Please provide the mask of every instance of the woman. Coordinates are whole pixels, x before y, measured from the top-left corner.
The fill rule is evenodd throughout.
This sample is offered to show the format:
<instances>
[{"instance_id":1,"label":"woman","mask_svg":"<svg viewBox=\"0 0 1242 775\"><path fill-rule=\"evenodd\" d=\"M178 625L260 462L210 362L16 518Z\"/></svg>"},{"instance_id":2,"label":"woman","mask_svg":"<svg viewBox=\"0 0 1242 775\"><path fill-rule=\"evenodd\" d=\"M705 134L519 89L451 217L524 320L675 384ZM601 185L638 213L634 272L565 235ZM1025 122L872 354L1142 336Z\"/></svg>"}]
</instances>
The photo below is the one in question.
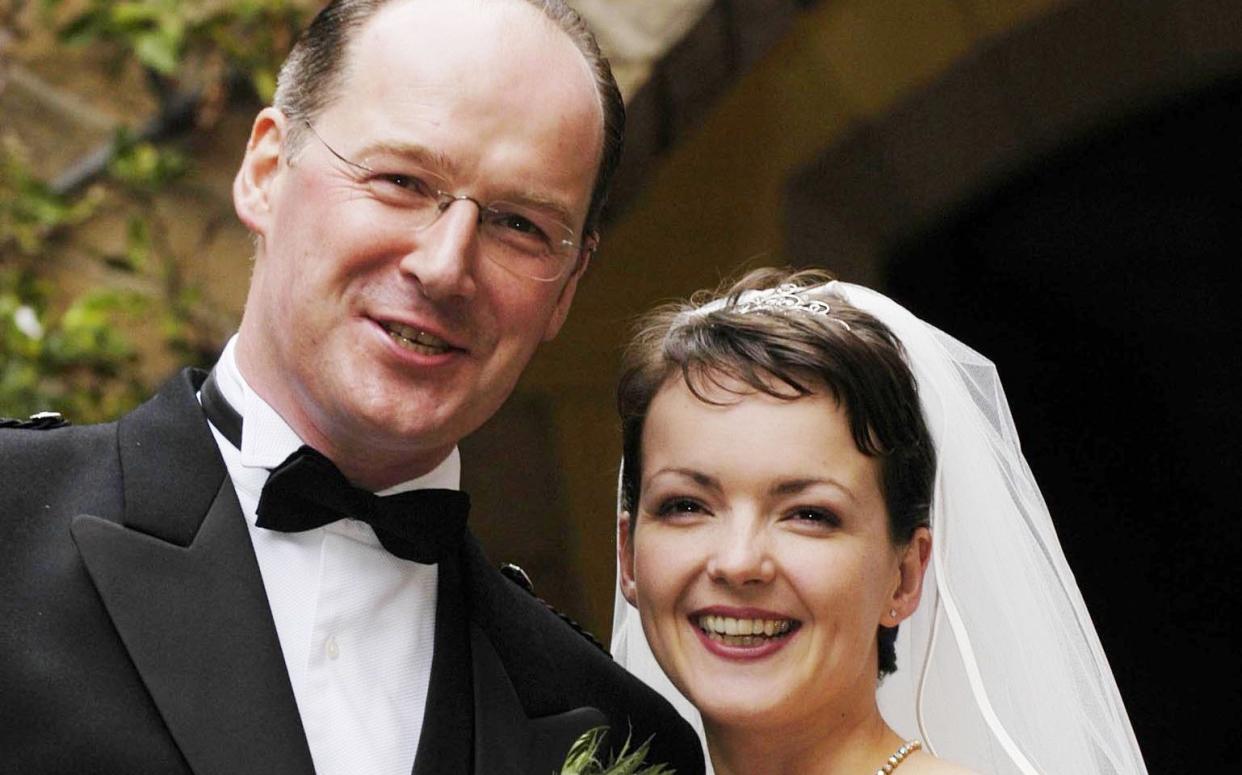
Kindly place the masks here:
<instances>
[{"instance_id":1,"label":"woman","mask_svg":"<svg viewBox=\"0 0 1242 775\"><path fill-rule=\"evenodd\" d=\"M612 648L619 661L660 689L703 731L716 773L963 773L1143 773L1145 769L1105 657L1055 537L1049 516L1021 453L992 364L879 294L810 272L758 270L723 293L653 312L629 352L618 395L625 443L619 507L619 593Z\"/></svg>"}]
</instances>

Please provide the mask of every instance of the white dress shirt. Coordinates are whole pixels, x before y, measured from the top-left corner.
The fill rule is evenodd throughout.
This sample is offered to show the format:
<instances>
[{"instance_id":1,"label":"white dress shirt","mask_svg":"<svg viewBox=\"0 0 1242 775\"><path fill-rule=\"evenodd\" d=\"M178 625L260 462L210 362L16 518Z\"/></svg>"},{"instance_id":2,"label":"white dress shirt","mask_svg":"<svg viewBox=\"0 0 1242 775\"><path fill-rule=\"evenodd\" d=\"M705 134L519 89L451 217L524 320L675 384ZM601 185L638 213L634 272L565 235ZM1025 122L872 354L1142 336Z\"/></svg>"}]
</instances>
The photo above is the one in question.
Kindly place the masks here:
<instances>
[{"instance_id":1,"label":"white dress shirt","mask_svg":"<svg viewBox=\"0 0 1242 775\"><path fill-rule=\"evenodd\" d=\"M321 775L410 775L423 723L433 652L438 567L396 558L382 547L369 524L350 519L300 533L284 533L255 526L258 499L269 473L304 443L286 422L247 385L236 364L234 335L214 369L222 395L244 418L241 451L212 428L246 520L297 704L317 772ZM421 488L460 489L460 458L457 449L429 474L377 493L383 495Z\"/></svg>"}]
</instances>

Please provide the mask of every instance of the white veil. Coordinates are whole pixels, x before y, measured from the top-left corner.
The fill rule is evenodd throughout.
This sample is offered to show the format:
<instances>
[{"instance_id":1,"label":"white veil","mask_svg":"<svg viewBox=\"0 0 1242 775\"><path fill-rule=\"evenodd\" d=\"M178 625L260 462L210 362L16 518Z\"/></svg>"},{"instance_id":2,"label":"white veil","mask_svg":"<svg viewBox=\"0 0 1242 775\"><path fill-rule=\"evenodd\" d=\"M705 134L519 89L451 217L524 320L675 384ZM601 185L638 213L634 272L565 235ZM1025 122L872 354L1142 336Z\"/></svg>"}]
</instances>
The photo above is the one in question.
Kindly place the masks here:
<instances>
[{"instance_id":1,"label":"white veil","mask_svg":"<svg viewBox=\"0 0 1242 775\"><path fill-rule=\"evenodd\" d=\"M825 301L842 300L884 322L904 344L938 456L931 513L933 552L919 611L901 624L896 644L898 670L884 679L877 694L881 713L902 737L920 739L936 756L989 774L1134 775L1147 772L1109 666L1073 576L1065 560L1046 505L1023 456L996 369L990 361L879 293L851 284L834 282L798 291L799 298ZM677 692L657 665L643 634L637 613L617 591L611 649L616 660L666 696L702 735L702 724L696 710Z\"/></svg>"}]
</instances>

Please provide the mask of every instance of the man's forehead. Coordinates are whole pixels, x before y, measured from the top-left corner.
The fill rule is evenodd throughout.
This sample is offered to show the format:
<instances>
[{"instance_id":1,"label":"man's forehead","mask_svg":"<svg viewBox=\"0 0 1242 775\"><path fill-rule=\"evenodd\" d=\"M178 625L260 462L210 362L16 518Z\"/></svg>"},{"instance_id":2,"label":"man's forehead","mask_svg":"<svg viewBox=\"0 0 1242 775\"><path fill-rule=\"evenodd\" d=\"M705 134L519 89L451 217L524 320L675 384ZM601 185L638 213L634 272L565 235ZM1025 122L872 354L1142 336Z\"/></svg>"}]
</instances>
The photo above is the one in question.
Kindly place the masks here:
<instances>
[{"instance_id":1,"label":"man's forehead","mask_svg":"<svg viewBox=\"0 0 1242 775\"><path fill-rule=\"evenodd\" d=\"M432 47L447 52L463 48L472 50L500 52L518 42L522 36L559 39L563 43L572 45L567 35L533 5L525 0L388 0L350 38L362 48L386 44Z\"/></svg>"},{"instance_id":2,"label":"man's forehead","mask_svg":"<svg viewBox=\"0 0 1242 775\"><path fill-rule=\"evenodd\" d=\"M352 36L345 75L334 98L315 122L343 149L364 165L377 156L431 159L430 170L457 187L488 186L477 190L490 199L538 203L542 209L556 209L568 224L584 218L599 162L603 140L603 112L594 76L582 52L564 31L524 0L392 0Z\"/></svg>"},{"instance_id":3,"label":"man's forehead","mask_svg":"<svg viewBox=\"0 0 1242 775\"><path fill-rule=\"evenodd\" d=\"M595 116L602 129L603 113L594 75L585 57L568 35L524 0L470 0L460 3L443 0L396 0L377 13L351 40L340 98L347 98L351 92L365 92L364 104L399 109L479 97L494 100L497 109L526 107L527 103L556 100L558 110Z\"/></svg>"},{"instance_id":4,"label":"man's forehead","mask_svg":"<svg viewBox=\"0 0 1242 775\"><path fill-rule=\"evenodd\" d=\"M452 82L455 89L461 84L451 76L463 72L469 75L466 83L510 77L514 87L526 90L576 90L583 104L603 117L594 75L586 56L568 34L526 0L390 0L349 38L343 87L346 91L384 82L408 89L435 88L438 82Z\"/></svg>"}]
</instances>

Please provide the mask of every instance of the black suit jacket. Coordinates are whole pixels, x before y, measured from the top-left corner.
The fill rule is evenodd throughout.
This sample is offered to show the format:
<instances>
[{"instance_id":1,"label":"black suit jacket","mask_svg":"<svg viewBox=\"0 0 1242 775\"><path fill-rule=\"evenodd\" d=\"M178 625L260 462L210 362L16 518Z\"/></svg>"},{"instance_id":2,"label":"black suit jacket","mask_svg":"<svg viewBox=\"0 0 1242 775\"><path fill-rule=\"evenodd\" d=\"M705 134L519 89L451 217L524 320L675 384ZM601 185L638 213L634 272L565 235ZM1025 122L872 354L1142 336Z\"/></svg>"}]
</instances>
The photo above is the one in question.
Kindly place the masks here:
<instances>
[{"instance_id":1,"label":"black suit jacket","mask_svg":"<svg viewBox=\"0 0 1242 775\"><path fill-rule=\"evenodd\" d=\"M255 557L233 486L195 397L203 373L187 371L168 383L155 397L116 423L51 430L0 430L0 772L183 773L312 773L312 763ZM545 774L557 769L573 739L592 726L608 724L610 745L653 738L649 761L668 763L683 775L704 771L697 737L668 704L491 566L469 536L458 559L441 565L441 595L459 594L465 605L439 608L427 714L413 773Z\"/></svg>"}]
</instances>

